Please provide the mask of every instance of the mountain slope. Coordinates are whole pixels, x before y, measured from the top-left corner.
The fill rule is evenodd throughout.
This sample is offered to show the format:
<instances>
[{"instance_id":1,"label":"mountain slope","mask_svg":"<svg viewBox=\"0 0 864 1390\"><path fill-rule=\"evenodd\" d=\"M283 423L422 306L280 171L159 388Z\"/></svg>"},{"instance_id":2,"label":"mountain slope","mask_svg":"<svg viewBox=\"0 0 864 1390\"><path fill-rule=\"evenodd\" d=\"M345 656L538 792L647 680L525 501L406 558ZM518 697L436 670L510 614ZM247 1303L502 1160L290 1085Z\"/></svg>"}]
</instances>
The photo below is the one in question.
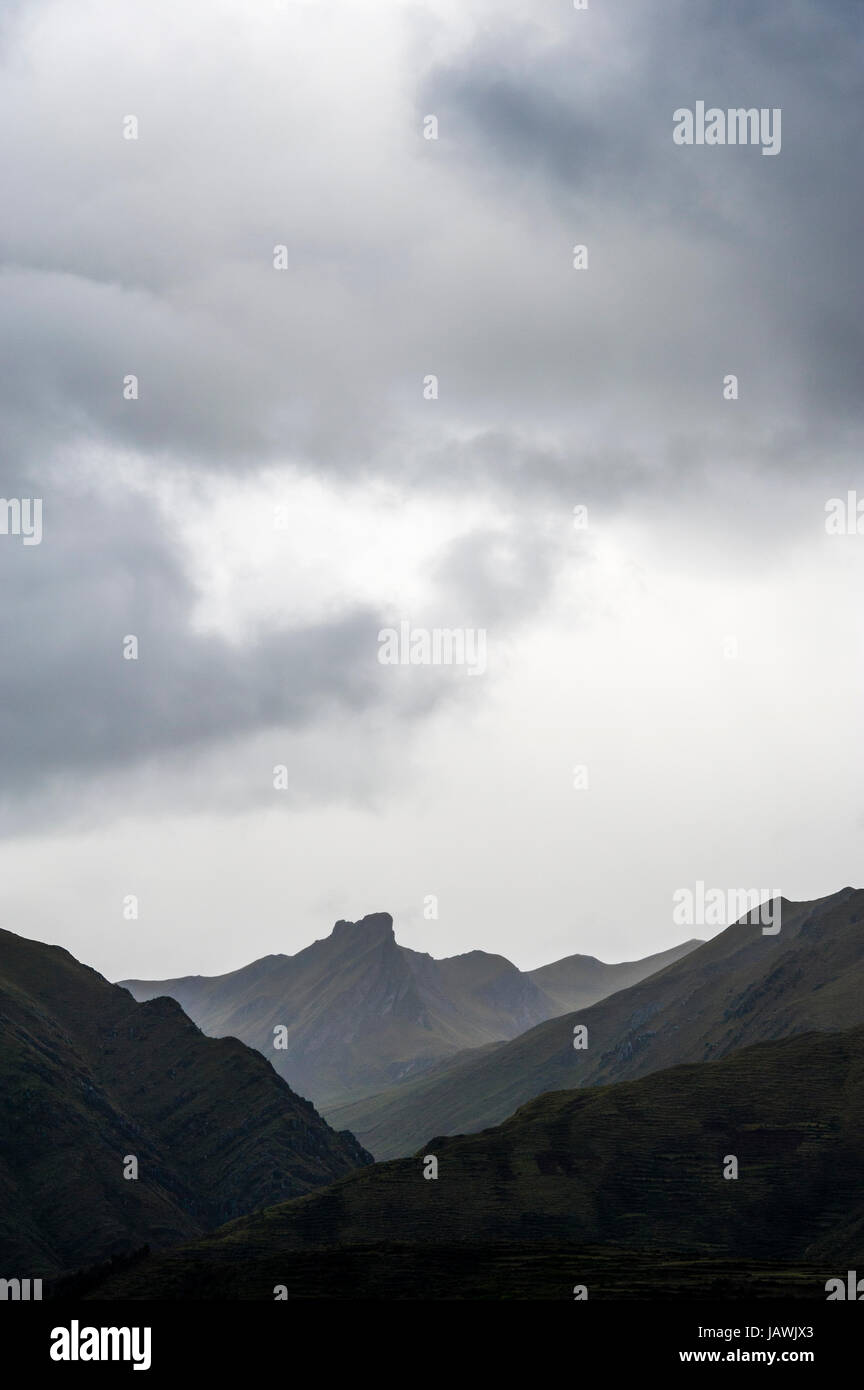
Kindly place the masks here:
<instances>
[{"instance_id":1,"label":"mountain slope","mask_svg":"<svg viewBox=\"0 0 864 1390\"><path fill-rule=\"evenodd\" d=\"M293 956L269 956L219 978L193 977L161 981L127 980L123 983L139 1001L167 994L210 1036L234 1035L264 1053L293 1087L323 1108L374 1093L405 1078L416 1076L462 1051L512 1037L566 1009L602 997L622 981L645 975L696 945L691 942L645 961L609 966L588 957L574 957L526 975L502 956L476 951L441 961L397 944L390 915L377 912L356 923L337 921L331 934ZM283 1048L274 1047L274 1030L280 1028Z\"/></svg>"},{"instance_id":2,"label":"mountain slope","mask_svg":"<svg viewBox=\"0 0 864 1390\"><path fill-rule=\"evenodd\" d=\"M658 972L703 944L701 940L691 939L678 946L637 961L608 964L590 956L574 955L528 972L529 976L555 1004L557 1013L564 1013L589 1006Z\"/></svg>"},{"instance_id":3,"label":"mountain slope","mask_svg":"<svg viewBox=\"0 0 864 1390\"><path fill-rule=\"evenodd\" d=\"M308 1102L295 1095L266 1060L235 1039L208 1040L171 999L163 998L142 1004L61 949L0 931L0 1269L27 1277L43 1277L148 1243L157 1247L200 1233L240 1213L311 1190L370 1160L352 1137L333 1132ZM138 1158L138 1180L123 1177L126 1156Z\"/></svg>"},{"instance_id":4,"label":"mountain slope","mask_svg":"<svg viewBox=\"0 0 864 1390\"><path fill-rule=\"evenodd\" d=\"M778 936L763 935L759 924L741 920L664 970L585 1009L553 1019L496 1048L458 1058L452 1073L446 1064L427 1076L351 1105L329 1108L329 1122L350 1128L379 1160L414 1151L432 1133L472 1132L500 1122L522 1104L544 1091L599 1084L645 1074L677 1063L705 1061L759 1040L778 1038L813 1029L848 1028L864 1023L864 892L850 888L813 903L783 904L782 928ZM574 1050L574 1026L588 1027L588 1048Z\"/></svg>"},{"instance_id":5,"label":"mountain slope","mask_svg":"<svg viewBox=\"0 0 864 1390\"><path fill-rule=\"evenodd\" d=\"M824 1299L825 1279L859 1266L864 1254L864 1028L847 1033L810 1034L744 1049L721 1061L676 1067L638 1080L582 1090L544 1094L497 1127L477 1135L434 1139L414 1156L358 1171L321 1192L232 1223L202 1241L145 1263L96 1290L96 1297L204 1297L272 1299L275 1286L284 1285L290 1298L572 1298L574 1284L588 1282L590 1297L782 1293ZM423 1179L427 1154L438 1158L438 1180ZM724 1178L731 1155L739 1162L737 1179Z\"/></svg>"}]
</instances>

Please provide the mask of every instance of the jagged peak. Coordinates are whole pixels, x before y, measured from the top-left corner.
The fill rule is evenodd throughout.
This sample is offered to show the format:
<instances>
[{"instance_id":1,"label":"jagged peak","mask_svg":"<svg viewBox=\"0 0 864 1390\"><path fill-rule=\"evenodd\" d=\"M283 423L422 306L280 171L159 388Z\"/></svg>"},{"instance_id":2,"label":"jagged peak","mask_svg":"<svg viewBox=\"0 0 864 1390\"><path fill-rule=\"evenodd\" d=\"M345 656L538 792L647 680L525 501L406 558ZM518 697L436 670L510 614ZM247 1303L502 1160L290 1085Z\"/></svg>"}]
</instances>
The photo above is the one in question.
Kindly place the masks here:
<instances>
[{"instance_id":1,"label":"jagged peak","mask_svg":"<svg viewBox=\"0 0 864 1390\"><path fill-rule=\"evenodd\" d=\"M367 915L356 921L341 919L335 923L331 935L334 939L347 937L355 935L364 939L372 939L391 940L395 942L395 937L392 914L384 912L378 912Z\"/></svg>"}]
</instances>

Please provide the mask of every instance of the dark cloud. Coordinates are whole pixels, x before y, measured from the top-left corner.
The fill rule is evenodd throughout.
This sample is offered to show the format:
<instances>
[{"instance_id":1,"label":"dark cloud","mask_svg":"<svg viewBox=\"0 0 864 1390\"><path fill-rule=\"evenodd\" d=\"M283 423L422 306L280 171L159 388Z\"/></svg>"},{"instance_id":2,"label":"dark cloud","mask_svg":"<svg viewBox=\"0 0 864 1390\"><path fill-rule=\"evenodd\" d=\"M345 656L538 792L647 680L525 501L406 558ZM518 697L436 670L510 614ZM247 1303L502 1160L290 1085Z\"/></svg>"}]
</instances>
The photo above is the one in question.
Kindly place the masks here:
<instances>
[{"instance_id":1,"label":"dark cloud","mask_svg":"<svg viewBox=\"0 0 864 1390\"><path fill-rule=\"evenodd\" d=\"M337 712L349 717L379 703L407 716L412 700L383 681L376 659L377 615L357 604L316 625L292 625L287 607L285 625L237 642L200 630L195 621L196 589L179 562L177 545L163 514L146 498L106 497L96 490L69 492L55 481L43 492L43 543L26 547L18 536L0 536L0 576L5 600L0 611L0 782L7 797L83 773L95 775L136 762L247 735L261 728L312 724ZM138 660L123 658L123 639L132 634L139 640Z\"/></svg>"},{"instance_id":2,"label":"dark cloud","mask_svg":"<svg viewBox=\"0 0 864 1390\"><path fill-rule=\"evenodd\" d=\"M580 501L606 512L662 506L693 514L725 469L781 487L784 474L840 486L851 472L861 417L861 107L857 92L864 41L858 5L608 2L582 17L557 4L498 9L461 50L404 80L377 126L375 74L324 103L300 89L301 71L267 79L248 104L230 95L234 48L218 27L201 62L182 24L163 68L125 48L117 75L83 45L59 65L41 21L58 8L20 5L0 35L9 81L4 112L17 133L0 157L9 210L2 232L0 410L6 445L4 494L45 497L45 542L34 549L0 537L3 590L0 744L7 792L48 774L105 767L243 736L270 725L311 723L327 708L417 711L373 661L379 617L348 594L328 621L258 634L240 647L194 628L195 585L157 505L112 476L104 488L74 480L88 456L130 452L153 469L251 475L266 462L290 462L336 482L387 479L407 497L435 492L490 501L500 519L446 546L429 571L441 623L516 624L542 608L569 553L560 528ZM775 159L751 149L677 149L671 140L673 110L702 98L719 105L783 107L783 150ZM141 110L142 140L123 143L118 122L125 109ZM726 372L740 376L741 400L731 407L720 399ZM441 142L422 141L420 116L439 113ZM571 269L573 243L590 245L590 271ZM121 660L123 634L140 637L140 661ZM440 400L422 400L425 374L439 375ZM273 270L273 245L288 246L289 270ZM140 399L123 400L125 374L138 375Z\"/></svg>"},{"instance_id":3,"label":"dark cloud","mask_svg":"<svg viewBox=\"0 0 864 1390\"><path fill-rule=\"evenodd\" d=\"M859 385L864 364L864 332L856 309L864 284L858 245L864 200L857 168L864 132L864 112L854 96L864 57L864 25L854 4L825 7L815 3L716 6L704 0L682 5L615 3L602 6L609 51L586 51L584 30L569 16L554 44L545 31L514 23L511 43L500 26L480 30L471 48L427 74L417 108L441 110L450 157L514 213L528 200L590 248L601 290L572 321L573 353L542 352L523 377L523 399L531 396L544 372L562 396L561 363L576 365L575 398L585 383L613 398L623 382L637 410L651 393L686 416L701 379L714 383L724 361L745 378L763 423L797 422L806 430L814 417L861 422ZM677 148L672 142L672 112L699 99L723 107L782 107L782 152L768 159L754 149ZM622 244L621 222L627 222L630 238ZM525 339L537 348L534 324Z\"/></svg>"}]
</instances>

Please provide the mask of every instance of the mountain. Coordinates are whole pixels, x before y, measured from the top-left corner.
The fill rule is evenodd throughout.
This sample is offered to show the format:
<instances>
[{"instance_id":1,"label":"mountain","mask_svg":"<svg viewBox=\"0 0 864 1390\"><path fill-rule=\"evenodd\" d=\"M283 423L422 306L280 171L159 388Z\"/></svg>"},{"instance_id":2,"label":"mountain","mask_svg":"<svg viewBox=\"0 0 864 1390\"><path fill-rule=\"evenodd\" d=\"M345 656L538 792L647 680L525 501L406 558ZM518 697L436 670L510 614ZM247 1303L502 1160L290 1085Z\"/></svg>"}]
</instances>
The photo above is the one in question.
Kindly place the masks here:
<instances>
[{"instance_id":1,"label":"mountain","mask_svg":"<svg viewBox=\"0 0 864 1390\"><path fill-rule=\"evenodd\" d=\"M201 1241L150 1260L90 1291L95 1298L207 1298L272 1300L279 1285L293 1298L492 1299L573 1298L575 1285L587 1285L589 1298L793 1296L825 1300L825 1282L864 1262L864 1028L847 1033L813 1033L744 1049L720 1061L675 1067L635 1081L541 1095L500 1126L477 1135L431 1139L416 1155L355 1172L327 1189L236 1221ZM430 1155L438 1160L437 1180L423 1178Z\"/></svg>"},{"instance_id":2,"label":"mountain","mask_svg":"<svg viewBox=\"0 0 864 1390\"><path fill-rule=\"evenodd\" d=\"M576 956L525 974L503 956L478 951L439 960L396 944L391 915L377 912L355 923L337 921L330 936L317 941L294 956L273 955L215 979L197 976L162 981L128 980L122 982L139 1001L170 995L208 1035L234 1035L262 1052L293 1087L324 1109L376 1092L407 1077L414 1077L462 1051L513 1037L565 1010L592 1002L622 984L645 975L697 945L692 941L641 962L606 965L590 957ZM275 1030L281 1028L280 1047L274 1047Z\"/></svg>"},{"instance_id":3,"label":"mountain","mask_svg":"<svg viewBox=\"0 0 864 1390\"><path fill-rule=\"evenodd\" d=\"M779 935L764 935L760 925L745 918L660 972L587 1008L550 1020L499 1046L463 1055L423 1077L361 1101L326 1111L330 1123L349 1128L379 1160L412 1152L433 1133L451 1134L475 1131L502 1121L519 1106L544 1091L599 1084L639 1076L677 1063L708 1061L751 1043L812 1030L844 1029L864 1023L864 892L847 888L823 900L796 904L783 901ZM578 1024L587 1027L587 1049L574 1050L574 1029Z\"/></svg>"},{"instance_id":4,"label":"mountain","mask_svg":"<svg viewBox=\"0 0 864 1390\"><path fill-rule=\"evenodd\" d=\"M640 960L613 964L607 964L591 956L574 955L528 972L528 976L539 986L556 1007L552 1016L586 1007L618 991L626 988L658 972L703 944L701 940L691 939L680 945Z\"/></svg>"},{"instance_id":5,"label":"mountain","mask_svg":"<svg viewBox=\"0 0 864 1390\"><path fill-rule=\"evenodd\" d=\"M246 1211L307 1192L372 1160L350 1135L334 1133L308 1102L295 1095L265 1059L235 1039L209 1040L168 997L142 1004L61 949L0 931L0 1271L6 1277L46 1277L148 1244L157 1247L194 1236ZM127 1155L138 1159L138 1179L123 1177Z\"/></svg>"}]
</instances>

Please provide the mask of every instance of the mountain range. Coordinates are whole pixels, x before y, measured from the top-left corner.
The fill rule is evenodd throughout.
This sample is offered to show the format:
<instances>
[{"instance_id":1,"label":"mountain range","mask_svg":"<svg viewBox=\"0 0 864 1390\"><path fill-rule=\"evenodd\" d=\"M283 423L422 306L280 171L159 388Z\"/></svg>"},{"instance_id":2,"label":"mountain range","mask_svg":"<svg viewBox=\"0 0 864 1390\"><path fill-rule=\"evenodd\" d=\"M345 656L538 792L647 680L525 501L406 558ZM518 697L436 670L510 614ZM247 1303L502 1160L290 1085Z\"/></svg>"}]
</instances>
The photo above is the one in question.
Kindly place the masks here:
<instances>
[{"instance_id":1,"label":"mountain range","mask_svg":"<svg viewBox=\"0 0 864 1390\"><path fill-rule=\"evenodd\" d=\"M580 954L525 973L504 957L479 950L440 960L397 944L391 915L377 912L357 922L338 921L330 934L295 955L271 955L220 977L193 976L161 981L130 979L121 982L140 1002L168 994L210 1036L234 1035L263 1053L298 1092L309 1097L323 1111L421 1075L463 1051L510 1039L568 1009L582 1008L651 974L695 948L699 943L691 940L644 960L610 965Z\"/></svg>"},{"instance_id":2,"label":"mountain range","mask_svg":"<svg viewBox=\"0 0 864 1390\"><path fill-rule=\"evenodd\" d=\"M432 1134L470 1133L501 1122L522 1104L545 1091L597 1085L644 1075L678 1063L709 1061L752 1043L813 1030L848 1029L864 1023L864 891L846 888L824 899L798 904L781 900L781 931L775 935L764 934L758 920L744 918L657 973L586 1008L547 1021L508 1042L465 1053L416 1080L407 1081L373 1097L326 1111L331 1124L349 1128L379 1160L412 1152ZM586 1029L585 1048L574 1048L574 1028Z\"/></svg>"},{"instance_id":3,"label":"mountain range","mask_svg":"<svg viewBox=\"0 0 864 1390\"><path fill-rule=\"evenodd\" d=\"M265 1059L236 1039L207 1039L173 1000L165 997L141 1004L64 950L0 931L0 1274L45 1278L147 1245L159 1247L190 1238L243 1213L310 1191L372 1160L351 1135L334 1133L308 1101L296 1095Z\"/></svg>"},{"instance_id":4,"label":"mountain range","mask_svg":"<svg viewBox=\"0 0 864 1390\"><path fill-rule=\"evenodd\" d=\"M329 1298L440 1299L569 1298L584 1287L599 1298L792 1296L824 1299L825 1282L864 1262L864 891L848 888L815 902L780 902L779 932L765 932L760 914L745 917L710 940L618 967L576 956L529 973L482 951L440 962L398 946L387 913L348 923L294 957L270 957L225 977L167 982L216 1029L240 1023L262 1042L260 1053L236 1037L208 1038L159 983L136 982L142 1002L56 948L0 932L0 1262L25 1277L81 1271L57 1285L94 1298ZM279 1076L297 1063L334 1088L337 1063L344 1067L343 1091L395 1073L396 1082L319 1113ZM516 1037L495 1037L509 1019L528 1024ZM291 1046L273 1048L273 1030L282 1028ZM130 1156L138 1163L138 1180L123 1178ZM113 1269L91 1267L118 1255Z\"/></svg>"}]
</instances>

